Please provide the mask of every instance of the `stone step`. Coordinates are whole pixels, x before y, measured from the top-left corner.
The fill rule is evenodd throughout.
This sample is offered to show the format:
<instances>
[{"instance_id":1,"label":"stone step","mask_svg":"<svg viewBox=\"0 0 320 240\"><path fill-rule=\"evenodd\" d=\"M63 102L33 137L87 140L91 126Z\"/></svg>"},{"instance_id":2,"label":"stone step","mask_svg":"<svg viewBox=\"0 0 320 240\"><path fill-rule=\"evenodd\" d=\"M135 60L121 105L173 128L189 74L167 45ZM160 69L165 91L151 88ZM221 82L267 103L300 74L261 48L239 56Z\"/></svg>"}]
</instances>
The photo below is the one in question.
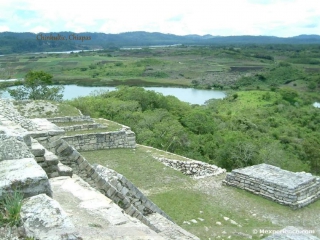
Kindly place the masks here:
<instances>
[{"instance_id":1,"label":"stone step","mask_svg":"<svg viewBox=\"0 0 320 240\"><path fill-rule=\"evenodd\" d=\"M111 200L96 190L76 175L72 178L66 177L60 177L49 179L53 190L53 198L59 202L61 206L68 215L75 226L81 238L91 240L124 239L132 240L143 239L168 239L161 236L142 223L137 219L125 214L122 209Z\"/></svg>"},{"instance_id":2,"label":"stone step","mask_svg":"<svg viewBox=\"0 0 320 240\"><path fill-rule=\"evenodd\" d=\"M32 154L36 157L43 157L45 153L45 149L37 140L33 139L31 141L31 145L30 150Z\"/></svg>"},{"instance_id":3,"label":"stone step","mask_svg":"<svg viewBox=\"0 0 320 240\"><path fill-rule=\"evenodd\" d=\"M31 236L37 239L44 240L44 239L57 240L63 239L74 240L80 239L77 232L75 227L71 220L67 215L58 202L44 194L40 194L29 198L24 201L21 210L20 214L23 224L24 229L27 236Z\"/></svg>"},{"instance_id":4,"label":"stone step","mask_svg":"<svg viewBox=\"0 0 320 240\"><path fill-rule=\"evenodd\" d=\"M26 159L9 160L5 160L0 162L0 199L4 197L3 194L13 192L15 189L24 194L24 197L28 197L43 193L48 194L46 195L51 196L51 189L49 184L48 177L44 170L39 166L33 158L24 158Z\"/></svg>"},{"instance_id":5,"label":"stone step","mask_svg":"<svg viewBox=\"0 0 320 240\"><path fill-rule=\"evenodd\" d=\"M58 166L58 170L59 176L67 176L72 177L73 173L73 172L72 168L69 167L61 163L59 163Z\"/></svg>"}]
</instances>

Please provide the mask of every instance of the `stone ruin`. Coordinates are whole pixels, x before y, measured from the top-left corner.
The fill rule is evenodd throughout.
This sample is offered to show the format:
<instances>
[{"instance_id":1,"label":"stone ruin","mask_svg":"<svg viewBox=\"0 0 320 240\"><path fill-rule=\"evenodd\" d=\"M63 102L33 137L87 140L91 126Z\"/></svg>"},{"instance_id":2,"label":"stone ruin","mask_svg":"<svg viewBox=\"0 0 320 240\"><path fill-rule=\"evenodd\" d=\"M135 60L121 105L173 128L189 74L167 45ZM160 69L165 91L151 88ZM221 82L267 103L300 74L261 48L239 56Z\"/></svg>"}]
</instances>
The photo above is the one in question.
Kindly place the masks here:
<instances>
[{"instance_id":1,"label":"stone ruin","mask_svg":"<svg viewBox=\"0 0 320 240\"><path fill-rule=\"evenodd\" d=\"M20 214L22 221L22 226L13 230L9 226L0 228L0 239L17 239L32 235L37 239L63 239L67 240L94 239L183 239L196 240L200 239L177 225L158 207L127 179L119 173L99 165L93 166L78 152L82 146L87 144L91 150L114 148L135 148L135 134L127 127L117 132L106 132L98 134L78 135L71 141L69 137L63 137L64 130L51 123L56 121L60 122L67 121L78 122L89 121L83 128L88 129L97 127L91 118L87 116L58 118L49 120L45 119L28 119L20 115L10 100L0 99L0 200L17 190L23 194L24 198ZM74 146L69 144L84 141Z\"/></svg>"},{"instance_id":2,"label":"stone ruin","mask_svg":"<svg viewBox=\"0 0 320 240\"><path fill-rule=\"evenodd\" d=\"M227 174L223 184L240 188L261 196L281 204L289 206L294 209L301 208L315 201L320 198L320 178L313 176L309 173L301 172L296 172L296 173L281 169L278 167L266 164L261 164L234 170Z\"/></svg>"},{"instance_id":3,"label":"stone ruin","mask_svg":"<svg viewBox=\"0 0 320 240\"><path fill-rule=\"evenodd\" d=\"M204 162L193 160L186 158L185 159L187 160L178 160L170 159L163 157L152 156L154 158L165 165L169 167L179 171L186 175L190 176L196 179L198 179L211 176L216 176L222 174L226 172L226 170L216 166Z\"/></svg>"}]
</instances>

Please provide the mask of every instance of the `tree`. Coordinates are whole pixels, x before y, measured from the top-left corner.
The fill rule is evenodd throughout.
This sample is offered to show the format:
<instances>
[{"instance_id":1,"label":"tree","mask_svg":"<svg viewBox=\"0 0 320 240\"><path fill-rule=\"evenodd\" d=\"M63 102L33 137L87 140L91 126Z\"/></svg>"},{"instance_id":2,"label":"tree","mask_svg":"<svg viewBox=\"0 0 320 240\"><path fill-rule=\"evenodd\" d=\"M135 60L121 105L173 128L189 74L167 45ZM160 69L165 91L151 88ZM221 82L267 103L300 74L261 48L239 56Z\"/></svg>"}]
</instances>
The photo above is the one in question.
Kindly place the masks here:
<instances>
[{"instance_id":1,"label":"tree","mask_svg":"<svg viewBox=\"0 0 320 240\"><path fill-rule=\"evenodd\" d=\"M29 71L26 75L24 81L22 82L23 86L20 86L15 89L8 90L9 93L14 99L19 100L28 99L37 100L42 99L47 100L58 101L62 100L63 94L62 94L64 87L62 86L55 86L49 87L52 83L52 75L47 73L43 71Z\"/></svg>"},{"instance_id":2,"label":"tree","mask_svg":"<svg viewBox=\"0 0 320 240\"><path fill-rule=\"evenodd\" d=\"M283 99L291 103L293 103L297 100L296 99L299 95L297 91L289 88L282 88L281 90L280 88L280 93Z\"/></svg>"}]
</instances>

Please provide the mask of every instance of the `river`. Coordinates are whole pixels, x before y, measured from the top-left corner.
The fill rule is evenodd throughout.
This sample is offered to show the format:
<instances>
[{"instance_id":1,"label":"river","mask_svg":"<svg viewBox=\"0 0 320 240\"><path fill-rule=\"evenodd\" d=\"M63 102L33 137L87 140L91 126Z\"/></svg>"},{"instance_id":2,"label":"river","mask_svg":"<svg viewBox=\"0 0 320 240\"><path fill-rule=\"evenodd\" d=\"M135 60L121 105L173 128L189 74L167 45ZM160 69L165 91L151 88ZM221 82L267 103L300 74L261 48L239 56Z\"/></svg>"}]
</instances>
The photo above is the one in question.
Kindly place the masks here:
<instances>
[{"instance_id":1,"label":"river","mask_svg":"<svg viewBox=\"0 0 320 240\"><path fill-rule=\"evenodd\" d=\"M180 100L193 104L204 104L207 100L212 99L222 99L227 95L221 91L211 90L207 90L188 88L166 87L143 87L147 90L152 90L156 92L161 93L166 96L168 95L172 95L176 97ZM92 87L72 85L65 85L64 94L64 100L69 100L78 97L83 96L87 96L94 91L99 90L103 90L114 91L117 87ZM4 92L2 96L4 98L10 98L8 92Z\"/></svg>"}]
</instances>

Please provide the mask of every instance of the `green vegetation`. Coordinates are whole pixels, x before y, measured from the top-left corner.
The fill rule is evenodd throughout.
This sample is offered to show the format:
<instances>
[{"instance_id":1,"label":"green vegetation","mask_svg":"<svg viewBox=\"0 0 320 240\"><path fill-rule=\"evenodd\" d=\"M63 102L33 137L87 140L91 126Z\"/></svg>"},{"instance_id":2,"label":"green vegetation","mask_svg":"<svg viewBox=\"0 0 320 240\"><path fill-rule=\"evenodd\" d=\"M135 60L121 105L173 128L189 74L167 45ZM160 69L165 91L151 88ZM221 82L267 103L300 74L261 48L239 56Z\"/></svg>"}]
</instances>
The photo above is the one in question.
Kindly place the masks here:
<instances>
[{"instance_id":1,"label":"green vegetation","mask_svg":"<svg viewBox=\"0 0 320 240\"><path fill-rule=\"evenodd\" d=\"M8 91L12 97L16 100L30 99L35 100L43 99L55 101L60 101L63 96L61 91L63 91L63 87L48 87L48 85L52 84L52 80L51 80L53 76L49 74L42 71L31 71L27 73L23 82L23 86L18 87L15 89L9 89Z\"/></svg>"},{"instance_id":2,"label":"green vegetation","mask_svg":"<svg viewBox=\"0 0 320 240\"><path fill-rule=\"evenodd\" d=\"M93 96L78 98L68 102L79 109L85 114L110 119L131 127L136 134L138 143L151 146L192 158L219 165L229 170L264 162L271 164L293 171L310 171L316 174L320 173L320 159L316 151L320 146L319 124L320 120L320 111L312 106L308 94L301 95L295 90L284 88L274 91L239 91L222 100L212 100L201 106L187 104L171 96L167 96L137 87L119 87L117 91L108 92Z\"/></svg>"},{"instance_id":3,"label":"green vegetation","mask_svg":"<svg viewBox=\"0 0 320 240\"><path fill-rule=\"evenodd\" d=\"M221 186L221 182L225 175L196 180L184 175L180 172L165 166L153 158L153 156L164 156L171 159L179 159L179 157L154 149L144 146L138 145L136 149L116 149L82 152L81 154L91 163L97 163L115 170L131 181L149 198L158 206L163 210L179 225L202 239L217 239L218 236L227 236L231 235L233 239L244 239L240 236L236 237L235 232L242 232L253 236L253 239L261 239L261 236L253 234L253 229L281 229L285 225L303 226L308 229L314 229L318 216L317 212L320 208L320 203L319 201L299 210L294 211L287 207L242 190L231 187ZM237 222L241 227L233 224L229 221L224 220L225 216ZM196 223L191 223L192 218L198 221ZM221 225L217 225L216 222L221 222Z\"/></svg>"},{"instance_id":4,"label":"green vegetation","mask_svg":"<svg viewBox=\"0 0 320 240\"><path fill-rule=\"evenodd\" d=\"M13 226L18 226L20 223L20 212L22 205L23 196L19 191L15 191L12 193L6 194L2 200L0 202L0 226L6 225Z\"/></svg>"}]
</instances>

